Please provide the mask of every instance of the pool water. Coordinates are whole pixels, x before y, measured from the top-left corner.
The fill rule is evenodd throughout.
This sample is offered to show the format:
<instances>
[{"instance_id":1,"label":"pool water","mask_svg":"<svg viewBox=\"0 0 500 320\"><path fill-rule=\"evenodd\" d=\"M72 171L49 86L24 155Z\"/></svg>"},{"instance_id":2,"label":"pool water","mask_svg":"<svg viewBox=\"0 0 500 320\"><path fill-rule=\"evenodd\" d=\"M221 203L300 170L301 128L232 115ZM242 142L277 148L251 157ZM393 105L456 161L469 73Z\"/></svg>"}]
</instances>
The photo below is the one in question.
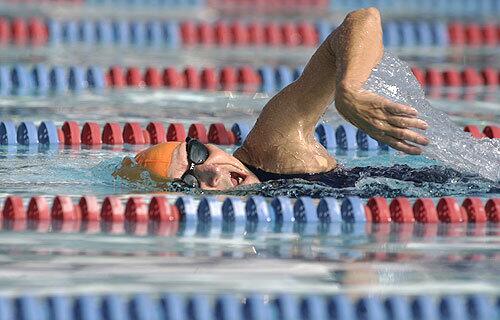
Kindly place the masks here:
<instances>
[{"instance_id":1,"label":"pool water","mask_svg":"<svg viewBox=\"0 0 500 320\"><path fill-rule=\"evenodd\" d=\"M189 220L159 225L153 223L119 224L68 222L35 223L24 221L10 222L3 220L0 233L0 295L39 294L161 293L170 292L218 294L223 293L308 293L321 294L344 293L351 297L424 294L428 295L482 293L497 298L500 293L500 226L494 223L476 224L397 224L269 222L224 224L219 221L209 224ZM154 195L166 196L172 202L179 196L193 196L197 204L202 197L214 195L221 202L230 195L246 200L250 195L299 197L308 196L318 199L326 196L341 199L357 195L365 201L373 196L420 198L456 197L458 203L471 196L487 199L500 197L500 183L450 169L439 162L422 156L408 156L397 152L328 150L345 168L376 167L379 171L406 173L401 177L385 174L363 176L353 185L340 188L298 180L272 182L220 192L211 192L168 186L134 183L112 177L112 173L123 157L132 156L147 146L38 146L1 146L0 151L0 206L8 195L21 196L26 206L31 196L44 196L50 205L55 195L68 195L76 204L82 195L95 195L100 203L106 196L117 195L123 204L131 195L139 195L147 201ZM272 93L254 93L127 89L51 96L0 96L0 120L41 122L51 120L59 127L66 121L75 120L82 126L86 121L97 122L101 127L108 122L138 122L144 127L151 121L189 124L222 122L228 127L237 122L253 124ZM5 64L89 65L160 66L278 65L303 66L314 51L310 48L226 48L192 49L112 48L77 45L0 50L0 61ZM471 124L481 127L500 123L500 86L470 88L427 88L426 93L433 107L446 113L460 127ZM480 68L500 65L500 47L456 49L416 48L393 49L405 61L421 67L460 68L466 65ZM332 105L319 122L336 126L345 123ZM225 151L232 152L236 148L225 146ZM67 16L80 15L69 10ZM99 11L87 12L99 17ZM135 15L122 10L121 15ZM190 11L182 16L192 18Z\"/></svg>"}]
</instances>

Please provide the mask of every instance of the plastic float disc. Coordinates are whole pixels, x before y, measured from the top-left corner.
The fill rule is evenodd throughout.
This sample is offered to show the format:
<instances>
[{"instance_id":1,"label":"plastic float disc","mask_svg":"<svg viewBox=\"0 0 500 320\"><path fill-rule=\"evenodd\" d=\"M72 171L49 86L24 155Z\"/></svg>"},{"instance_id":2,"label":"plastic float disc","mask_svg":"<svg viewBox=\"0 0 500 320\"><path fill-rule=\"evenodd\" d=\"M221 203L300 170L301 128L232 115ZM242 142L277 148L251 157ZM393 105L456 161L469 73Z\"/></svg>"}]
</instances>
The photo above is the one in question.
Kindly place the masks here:
<instances>
[{"instance_id":1,"label":"plastic float disc","mask_svg":"<svg viewBox=\"0 0 500 320\"><path fill-rule=\"evenodd\" d=\"M246 216L245 213L245 204L240 198L232 197L227 197L224 201L222 205L222 217L223 221L228 222L240 222L245 221Z\"/></svg>"},{"instance_id":2,"label":"plastic float disc","mask_svg":"<svg viewBox=\"0 0 500 320\"><path fill-rule=\"evenodd\" d=\"M153 67L148 67L145 72L144 78L146 86L153 89L157 89L163 86L163 80L161 75L158 69Z\"/></svg>"},{"instance_id":3,"label":"plastic float disc","mask_svg":"<svg viewBox=\"0 0 500 320\"><path fill-rule=\"evenodd\" d=\"M37 144L38 142L38 134L37 129L33 122L29 121L25 121L27 122L21 122L18 127L17 132L17 139L18 143L22 145L26 145Z\"/></svg>"},{"instance_id":4,"label":"plastic float disc","mask_svg":"<svg viewBox=\"0 0 500 320\"><path fill-rule=\"evenodd\" d=\"M124 215L125 220L129 222L139 223L143 223L148 221L148 209L146 204L141 197L130 197L126 203Z\"/></svg>"},{"instance_id":5,"label":"plastic float disc","mask_svg":"<svg viewBox=\"0 0 500 320\"><path fill-rule=\"evenodd\" d=\"M201 143L205 144L209 142L207 135L206 129L204 125L200 123L194 123L190 125L188 132L188 136L192 138L198 139Z\"/></svg>"},{"instance_id":6,"label":"plastic float disc","mask_svg":"<svg viewBox=\"0 0 500 320\"><path fill-rule=\"evenodd\" d=\"M170 67L165 69L164 70L162 76L163 82L165 86L170 88L173 89L180 89L185 87L186 85L185 81L184 76L179 73L175 68Z\"/></svg>"},{"instance_id":7,"label":"plastic float disc","mask_svg":"<svg viewBox=\"0 0 500 320\"><path fill-rule=\"evenodd\" d=\"M367 205L370 210L372 217L372 222L377 223L391 223L391 215L390 211L389 206L386 199L382 197L371 197L367 203Z\"/></svg>"},{"instance_id":8,"label":"plastic float disc","mask_svg":"<svg viewBox=\"0 0 500 320\"><path fill-rule=\"evenodd\" d=\"M124 143L136 145L143 145L145 144L144 137L141 126L138 123L134 122L127 122L124 126L122 135Z\"/></svg>"},{"instance_id":9,"label":"plastic float disc","mask_svg":"<svg viewBox=\"0 0 500 320\"><path fill-rule=\"evenodd\" d=\"M126 72L125 76L126 82L128 86L137 87L144 85L141 72L139 68L135 67L129 67Z\"/></svg>"},{"instance_id":10,"label":"plastic float disc","mask_svg":"<svg viewBox=\"0 0 500 320\"><path fill-rule=\"evenodd\" d=\"M219 87L219 82L217 73L214 67L207 67L207 68L203 68L200 75L201 81L201 85L202 89L210 91L214 91L218 89Z\"/></svg>"},{"instance_id":11,"label":"plastic float disc","mask_svg":"<svg viewBox=\"0 0 500 320\"><path fill-rule=\"evenodd\" d=\"M490 199L486 202L485 207L486 214L489 222L498 223L500 220L500 198L493 198L495 199Z\"/></svg>"},{"instance_id":12,"label":"plastic float disc","mask_svg":"<svg viewBox=\"0 0 500 320\"><path fill-rule=\"evenodd\" d=\"M102 135L102 143L110 145L122 145L123 143L123 139L120 126L118 123L111 122L113 123L106 123L103 128Z\"/></svg>"},{"instance_id":13,"label":"plastic float disc","mask_svg":"<svg viewBox=\"0 0 500 320\"><path fill-rule=\"evenodd\" d=\"M295 221L292 203L290 198L282 196L278 197L274 197L270 204L273 209L275 215L273 219L277 222L285 223L289 223Z\"/></svg>"},{"instance_id":14,"label":"plastic float disc","mask_svg":"<svg viewBox=\"0 0 500 320\"><path fill-rule=\"evenodd\" d=\"M399 223L413 223L415 219L414 219L412 207L410 201L405 197L398 197L393 199L389 207L392 221Z\"/></svg>"},{"instance_id":15,"label":"plastic float disc","mask_svg":"<svg viewBox=\"0 0 500 320\"><path fill-rule=\"evenodd\" d=\"M242 145L250 131L248 124L244 123L234 123L232 127L231 126L231 131L234 135L235 139L235 144L238 145Z\"/></svg>"},{"instance_id":16,"label":"plastic float disc","mask_svg":"<svg viewBox=\"0 0 500 320\"><path fill-rule=\"evenodd\" d=\"M460 207L457 203L455 198L449 197L444 197L439 200L436 208L439 220L445 223L458 223L463 222L462 213Z\"/></svg>"},{"instance_id":17,"label":"plastic float disc","mask_svg":"<svg viewBox=\"0 0 500 320\"><path fill-rule=\"evenodd\" d=\"M313 198L303 196L298 198L295 203L293 207L295 221L304 223L308 222L310 223L314 223L319 221L317 213L316 207L312 199Z\"/></svg>"},{"instance_id":18,"label":"plastic float disc","mask_svg":"<svg viewBox=\"0 0 500 320\"><path fill-rule=\"evenodd\" d=\"M208 141L215 144L222 145L230 145L230 140L229 135L223 123L214 123L210 125L208 135Z\"/></svg>"},{"instance_id":19,"label":"plastic float disc","mask_svg":"<svg viewBox=\"0 0 500 320\"><path fill-rule=\"evenodd\" d=\"M149 133L150 139L150 143L154 145L160 143L162 143L166 141L166 134L164 125L160 122L151 122L147 125L146 129Z\"/></svg>"},{"instance_id":20,"label":"plastic float disc","mask_svg":"<svg viewBox=\"0 0 500 320\"><path fill-rule=\"evenodd\" d=\"M233 67L223 67L220 71L220 75L219 79L221 87L222 90L227 91L234 91L238 89L238 77L237 70Z\"/></svg>"},{"instance_id":21,"label":"plastic float disc","mask_svg":"<svg viewBox=\"0 0 500 320\"><path fill-rule=\"evenodd\" d=\"M27 219L35 221L46 220L50 220L50 216L49 207L47 202L45 198L40 196L35 196L30 199L28 206L27 213Z\"/></svg>"},{"instance_id":22,"label":"plastic float disc","mask_svg":"<svg viewBox=\"0 0 500 320\"><path fill-rule=\"evenodd\" d=\"M113 223L122 222L124 221L124 212L123 207L121 201L118 197L114 196L109 196L104 199L102 204L100 216L102 221Z\"/></svg>"},{"instance_id":23,"label":"plastic float disc","mask_svg":"<svg viewBox=\"0 0 500 320\"><path fill-rule=\"evenodd\" d=\"M438 223L439 221L437 213L436 208L432 199L428 198L420 198L415 201L413 208L413 214L416 221L422 223Z\"/></svg>"},{"instance_id":24,"label":"plastic float disc","mask_svg":"<svg viewBox=\"0 0 500 320\"><path fill-rule=\"evenodd\" d=\"M184 142L186 138L186 133L184 125L180 123L171 123L168 128L167 130L166 139L168 141L173 141Z\"/></svg>"},{"instance_id":25,"label":"plastic float disc","mask_svg":"<svg viewBox=\"0 0 500 320\"><path fill-rule=\"evenodd\" d=\"M81 135L81 143L85 145L99 145L102 143L101 139L101 135L100 128L98 124L94 122L86 122L82 128Z\"/></svg>"},{"instance_id":26,"label":"plastic float disc","mask_svg":"<svg viewBox=\"0 0 500 320\"><path fill-rule=\"evenodd\" d=\"M63 123L62 129L64 136L64 144L67 145L78 145L81 143L80 138L80 129L78 125L75 121L67 121Z\"/></svg>"},{"instance_id":27,"label":"plastic float disc","mask_svg":"<svg viewBox=\"0 0 500 320\"><path fill-rule=\"evenodd\" d=\"M250 196L246 202L245 209L247 221L264 223L267 222L271 222L274 215L272 211L272 207L269 206L264 197L260 196Z\"/></svg>"},{"instance_id":28,"label":"plastic float disc","mask_svg":"<svg viewBox=\"0 0 500 320\"><path fill-rule=\"evenodd\" d=\"M76 214L74 206L70 197L66 196L56 196L53 201L51 212L51 216L52 220L67 221L74 221L80 218Z\"/></svg>"},{"instance_id":29,"label":"plastic float disc","mask_svg":"<svg viewBox=\"0 0 500 320\"><path fill-rule=\"evenodd\" d=\"M359 197L351 196L353 197L346 197L343 201L341 205L341 211L342 221L350 223L359 222L367 222L367 218L362 201Z\"/></svg>"},{"instance_id":30,"label":"plastic float disc","mask_svg":"<svg viewBox=\"0 0 500 320\"><path fill-rule=\"evenodd\" d=\"M87 221L92 222L101 220L100 219L100 212L98 203L96 197L92 196L84 196L80 198L78 205L80 208L81 215L82 221Z\"/></svg>"},{"instance_id":31,"label":"plastic float disc","mask_svg":"<svg viewBox=\"0 0 500 320\"><path fill-rule=\"evenodd\" d=\"M337 223L342 221L341 208L336 198L330 197L323 197L319 202L317 208L317 215L320 222L327 223L332 222Z\"/></svg>"},{"instance_id":32,"label":"plastic float disc","mask_svg":"<svg viewBox=\"0 0 500 320\"><path fill-rule=\"evenodd\" d=\"M332 150L336 148L336 139L334 127L328 124L320 124L316 127L315 132L316 136L321 145L322 145L327 149Z\"/></svg>"},{"instance_id":33,"label":"plastic float disc","mask_svg":"<svg viewBox=\"0 0 500 320\"><path fill-rule=\"evenodd\" d=\"M474 138L478 138L479 139L484 137L484 134L482 133L481 132L477 126L473 125L468 125L464 127L464 131L467 132L469 132Z\"/></svg>"},{"instance_id":34,"label":"plastic float disc","mask_svg":"<svg viewBox=\"0 0 500 320\"><path fill-rule=\"evenodd\" d=\"M199 74L198 70L193 67L186 67L183 72L185 80L186 87L191 90L200 90L201 88L200 74Z\"/></svg>"},{"instance_id":35,"label":"plastic float disc","mask_svg":"<svg viewBox=\"0 0 500 320\"><path fill-rule=\"evenodd\" d=\"M486 213L482 202L480 198L474 197L467 197L462 203L462 207L465 211L466 217L464 217L464 220L471 223L483 223L487 222Z\"/></svg>"},{"instance_id":36,"label":"plastic float disc","mask_svg":"<svg viewBox=\"0 0 500 320\"><path fill-rule=\"evenodd\" d=\"M178 210L174 210L172 205L169 204L167 198L159 196L155 196L151 198L149 206L148 214L150 221L165 222L179 221L180 219Z\"/></svg>"},{"instance_id":37,"label":"plastic float disc","mask_svg":"<svg viewBox=\"0 0 500 320\"><path fill-rule=\"evenodd\" d=\"M336 138L336 143L339 148L345 150L354 150L358 148L358 147L356 139L356 133L357 129L353 126L348 124L343 124L345 125L340 125L336 130L335 134Z\"/></svg>"}]
</instances>

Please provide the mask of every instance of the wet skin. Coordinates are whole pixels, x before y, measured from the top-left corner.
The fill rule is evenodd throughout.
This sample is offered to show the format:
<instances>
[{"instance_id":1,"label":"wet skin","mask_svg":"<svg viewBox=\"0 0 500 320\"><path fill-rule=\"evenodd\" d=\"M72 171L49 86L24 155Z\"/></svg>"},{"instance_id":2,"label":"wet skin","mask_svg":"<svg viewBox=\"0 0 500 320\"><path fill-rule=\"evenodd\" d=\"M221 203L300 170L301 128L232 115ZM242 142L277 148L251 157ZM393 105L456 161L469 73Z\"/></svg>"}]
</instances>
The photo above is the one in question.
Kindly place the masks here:
<instances>
[{"instance_id":1,"label":"wet skin","mask_svg":"<svg viewBox=\"0 0 500 320\"><path fill-rule=\"evenodd\" d=\"M336 168L337 162L320 143L314 139L315 126L328 107L335 101L336 110L348 121L374 138L396 149L409 154L421 154L421 147L429 143L426 137L410 129L413 128L427 130L427 124L418 117L417 111L412 107L395 103L375 94L364 90L363 85L383 56L382 31L380 14L376 8L368 8L349 13L343 23L324 41L311 58L300 77L273 97L263 109L255 125L240 148L232 156L214 145L208 145L209 156L204 164L196 166L194 171L202 189L226 190L237 186L258 183L258 179L242 163L273 173L295 174L328 172ZM188 168L185 142L175 149L167 178L180 178Z\"/></svg>"},{"instance_id":2,"label":"wet skin","mask_svg":"<svg viewBox=\"0 0 500 320\"><path fill-rule=\"evenodd\" d=\"M224 190L236 187L241 185L245 185L259 183L257 177L246 168L238 159L212 144L206 144L209 152L209 156L203 164L194 166L194 174L200 183L201 188L207 190ZM188 163L185 141L175 148L172 157L172 164L169 169L168 175L170 178L179 179L188 168Z\"/></svg>"}]
</instances>

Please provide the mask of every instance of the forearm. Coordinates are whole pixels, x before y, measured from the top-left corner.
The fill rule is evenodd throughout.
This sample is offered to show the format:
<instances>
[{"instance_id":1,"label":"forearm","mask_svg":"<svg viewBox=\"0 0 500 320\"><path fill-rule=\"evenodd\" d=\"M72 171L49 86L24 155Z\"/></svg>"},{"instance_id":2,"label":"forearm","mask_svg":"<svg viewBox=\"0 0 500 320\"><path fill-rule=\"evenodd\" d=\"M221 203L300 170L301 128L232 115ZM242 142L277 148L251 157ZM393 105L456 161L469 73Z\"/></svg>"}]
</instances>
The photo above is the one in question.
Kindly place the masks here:
<instances>
[{"instance_id":1,"label":"forearm","mask_svg":"<svg viewBox=\"0 0 500 320\"><path fill-rule=\"evenodd\" d=\"M314 54L305 68L300 78L279 93L268 102L261 116L265 117L284 113L292 115L291 121L297 120L297 124L309 129L315 125L328 106L333 102L338 87L360 88L368 78L372 70L379 62L383 54L382 33L380 17L377 9L364 9L350 13L343 22L323 43Z\"/></svg>"}]
</instances>

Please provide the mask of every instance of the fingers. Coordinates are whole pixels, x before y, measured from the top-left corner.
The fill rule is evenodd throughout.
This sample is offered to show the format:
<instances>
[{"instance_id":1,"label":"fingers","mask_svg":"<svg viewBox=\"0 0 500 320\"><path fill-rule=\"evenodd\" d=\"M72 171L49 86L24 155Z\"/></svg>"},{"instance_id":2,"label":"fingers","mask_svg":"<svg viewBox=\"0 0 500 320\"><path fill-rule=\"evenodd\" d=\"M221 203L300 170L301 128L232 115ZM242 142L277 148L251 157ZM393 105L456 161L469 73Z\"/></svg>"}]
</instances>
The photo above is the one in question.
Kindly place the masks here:
<instances>
[{"instance_id":1,"label":"fingers","mask_svg":"<svg viewBox=\"0 0 500 320\"><path fill-rule=\"evenodd\" d=\"M379 140L385 143L391 147L397 150L413 155L420 155L422 151L418 146L411 145L404 141L388 136L386 136Z\"/></svg>"},{"instance_id":2,"label":"fingers","mask_svg":"<svg viewBox=\"0 0 500 320\"><path fill-rule=\"evenodd\" d=\"M427 138L422 135L408 129L404 129L395 127L392 127L386 131L386 135L388 135L399 140L409 141L420 145L427 145L429 142Z\"/></svg>"},{"instance_id":3,"label":"fingers","mask_svg":"<svg viewBox=\"0 0 500 320\"><path fill-rule=\"evenodd\" d=\"M402 128L406 128L410 127L425 130L429 127L428 126L426 122L420 119L416 118L412 118L397 116L392 116L387 118L387 122L392 125L396 127Z\"/></svg>"},{"instance_id":4,"label":"fingers","mask_svg":"<svg viewBox=\"0 0 500 320\"><path fill-rule=\"evenodd\" d=\"M388 100L386 100L385 105L385 110L390 113L394 115L400 116L415 117L418 115L418 111L412 107L405 105L392 102Z\"/></svg>"}]
</instances>

